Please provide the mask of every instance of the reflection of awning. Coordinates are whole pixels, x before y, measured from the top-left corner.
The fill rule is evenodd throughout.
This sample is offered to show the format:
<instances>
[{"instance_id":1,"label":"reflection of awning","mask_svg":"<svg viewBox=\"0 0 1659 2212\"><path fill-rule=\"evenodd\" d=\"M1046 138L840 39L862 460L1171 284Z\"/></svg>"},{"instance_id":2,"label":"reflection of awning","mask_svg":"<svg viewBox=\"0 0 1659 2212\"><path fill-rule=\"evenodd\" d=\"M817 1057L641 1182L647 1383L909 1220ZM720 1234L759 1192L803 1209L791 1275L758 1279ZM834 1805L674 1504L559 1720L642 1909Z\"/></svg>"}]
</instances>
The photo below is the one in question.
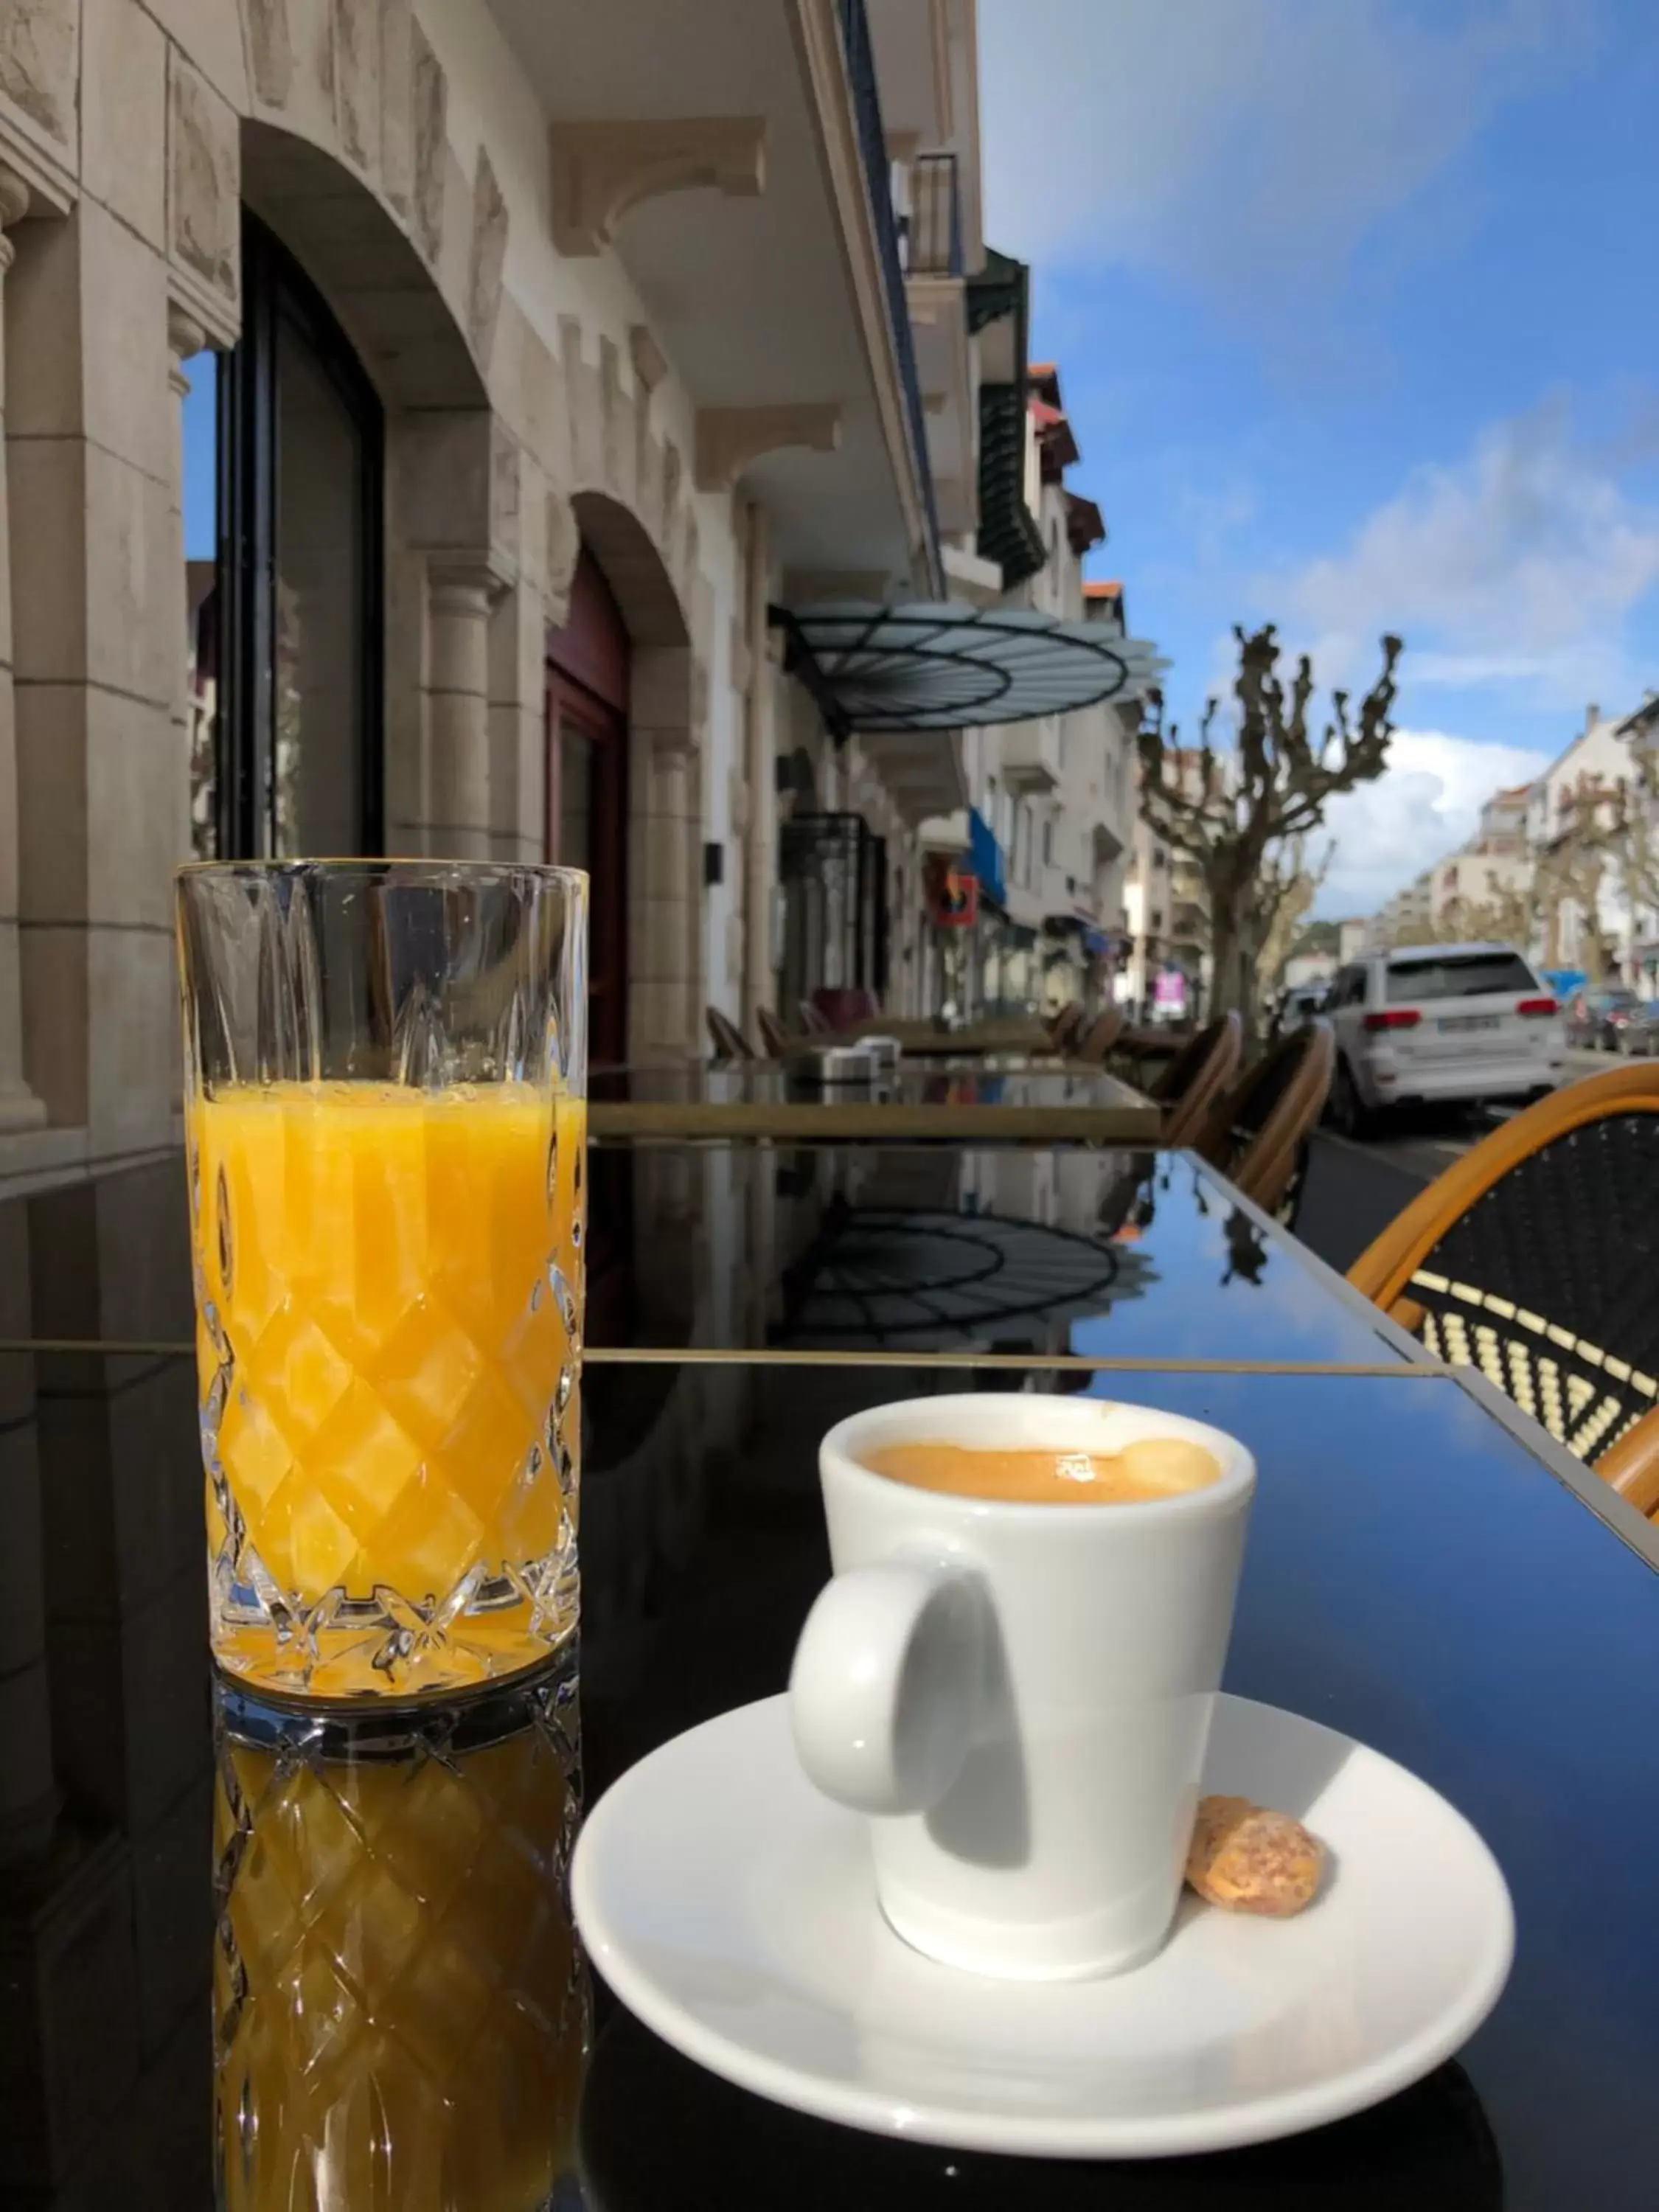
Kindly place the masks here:
<instances>
[{"instance_id":1,"label":"reflection of awning","mask_svg":"<svg viewBox=\"0 0 1659 2212\"><path fill-rule=\"evenodd\" d=\"M1166 665L1149 644L1115 635L1103 623L1068 622L1033 610L944 602L890 605L848 600L771 614L788 636L787 665L811 689L833 735L914 730L950 731L1036 719L1141 693Z\"/></svg>"},{"instance_id":2,"label":"reflection of awning","mask_svg":"<svg viewBox=\"0 0 1659 2212\"><path fill-rule=\"evenodd\" d=\"M1142 1256L1069 1230L1032 1221L927 1207L853 1206L833 1201L814 1243L784 1276L785 1319L770 1332L771 1344L792 1348L851 1349L896 1346L913 1351L999 1346L1040 1351L1065 1349L1068 1324L1081 1316L1102 1314L1122 1298L1140 1296L1149 1271Z\"/></svg>"}]
</instances>

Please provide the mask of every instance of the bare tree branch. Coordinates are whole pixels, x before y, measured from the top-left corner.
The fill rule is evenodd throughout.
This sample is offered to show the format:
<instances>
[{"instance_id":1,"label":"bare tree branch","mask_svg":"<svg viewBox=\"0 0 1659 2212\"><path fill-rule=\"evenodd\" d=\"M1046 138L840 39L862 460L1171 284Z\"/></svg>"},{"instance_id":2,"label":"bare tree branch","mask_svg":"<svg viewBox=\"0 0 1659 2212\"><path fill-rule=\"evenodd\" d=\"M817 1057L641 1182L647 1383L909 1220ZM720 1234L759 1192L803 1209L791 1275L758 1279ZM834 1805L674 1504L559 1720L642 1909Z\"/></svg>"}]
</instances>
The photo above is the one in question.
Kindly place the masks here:
<instances>
[{"instance_id":1,"label":"bare tree branch","mask_svg":"<svg viewBox=\"0 0 1659 2212\"><path fill-rule=\"evenodd\" d=\"M1237 627L1235 741L1231 753L1220 754L1212 738L1218 701L1206 703L1196 750L1181 749L1174 726L1164 734L1162 696L1152 695L1138 739L1142 812L1157 836L1200 864L1209 895L1217 1007L1235 1007L1252 1023L1258 962L1275 918L1302 869L1299 863L1282 882L1269 853L1286 853L1322 822L1330 797L1379 776L1386 765L1401 641L1391 635L1382 640L1382 669L1352 720L1346 693L1334 694L1331 717L1316 741L1310 732L1316 684L1310 659L1299 655L1288 692L1279 675L1280 652L1273 624L1251 631Z\"/></svg>"}]
</instances>

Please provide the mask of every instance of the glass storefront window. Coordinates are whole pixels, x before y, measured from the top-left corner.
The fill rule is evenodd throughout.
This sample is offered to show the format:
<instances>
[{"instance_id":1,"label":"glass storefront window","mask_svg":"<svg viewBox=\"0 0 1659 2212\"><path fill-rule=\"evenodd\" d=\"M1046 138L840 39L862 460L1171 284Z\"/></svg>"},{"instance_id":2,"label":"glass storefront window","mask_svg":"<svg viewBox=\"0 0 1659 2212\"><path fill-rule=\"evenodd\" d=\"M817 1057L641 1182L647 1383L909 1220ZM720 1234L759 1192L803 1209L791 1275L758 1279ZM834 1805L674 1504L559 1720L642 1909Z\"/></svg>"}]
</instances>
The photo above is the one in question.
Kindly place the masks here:
<instances>
[{"instance_id":1,"label":"glass storefront window","mask_svg":"<svg viewBox=\"0 0 1659 2212\"><path fill-rule=\"evenodd\" d=\"M330 310L284 247L252 216L244 216L244 335L218 378L217 697L210 760L192 767L193 836L199 853L227 857L373 854L383 847L381 701L383 417L376 393Z\"/></svg>"}]
</instances>

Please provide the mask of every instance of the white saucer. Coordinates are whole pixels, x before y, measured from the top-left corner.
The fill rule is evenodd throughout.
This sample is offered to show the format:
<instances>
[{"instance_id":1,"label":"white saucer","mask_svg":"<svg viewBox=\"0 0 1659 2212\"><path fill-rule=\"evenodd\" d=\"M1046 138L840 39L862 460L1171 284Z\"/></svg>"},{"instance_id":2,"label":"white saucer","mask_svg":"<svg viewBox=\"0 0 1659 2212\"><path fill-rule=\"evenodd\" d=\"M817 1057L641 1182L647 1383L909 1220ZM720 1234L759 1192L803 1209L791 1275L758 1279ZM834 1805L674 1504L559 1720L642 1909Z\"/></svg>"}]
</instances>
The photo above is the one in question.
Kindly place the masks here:
<instances>
[{"instance_id":1,"label":"white saucer","mask_svg":"<svg viewBox=\"0 0 1659 2212\"><path fill-rule=\"evenodd\" d=\"M1140 2157L1220 2149L1294 2132L1352 2113L1407 2087L1458 2049L1498 2000L1513 1955L1513 1915L1503 1875L1480 1837L1438 1794L1395 1764L1334 1731L1277 1709L1224 1695L1218 1699L1204 1785L1293 1812L1324 1839L1331 1856L1324 1891L1305 1914L1285 1923L1230 1915L1186 1896L1170 1942L1151 1964L1115 1979L1038 1984L994 1981L936 1965L894 1935L877 1905L863 1820L820 1797L799 1769L782 1697L738 1709L679 1737L624 1774L589 1815L574 1859L574 1911L592 1960L623 2001L655 2033L720 2075L793 2108L866 2130L970 2149L1063 2156Z\"/></svg>"}]
</instances>

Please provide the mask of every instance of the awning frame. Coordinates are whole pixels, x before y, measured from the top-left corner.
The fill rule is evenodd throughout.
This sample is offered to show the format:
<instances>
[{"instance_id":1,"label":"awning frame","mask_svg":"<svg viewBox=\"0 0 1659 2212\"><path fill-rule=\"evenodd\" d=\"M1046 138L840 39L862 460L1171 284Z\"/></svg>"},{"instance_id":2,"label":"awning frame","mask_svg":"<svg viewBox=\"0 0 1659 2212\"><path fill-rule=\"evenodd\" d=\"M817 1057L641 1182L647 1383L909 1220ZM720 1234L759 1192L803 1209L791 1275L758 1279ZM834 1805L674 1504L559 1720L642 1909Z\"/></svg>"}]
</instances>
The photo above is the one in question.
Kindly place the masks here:
<instances>
[{"instance_id":1,"label":"awning frame","mask_svg":"<svg viewBox=\"0 0 1659 2212\"><path fill-rule=\"evenodd\" d=\"M1159 667L1150 647L1096 623L1068 623L1035 610L943 601L900 605L851 600L795 610L773 605L769 619L785 634L785 668L805 684L837 745L852 733L949 732L1078 712L1127 694ZM929 677L939 678L933 702L925 695Z\"/></svg>"}]
</instances>

